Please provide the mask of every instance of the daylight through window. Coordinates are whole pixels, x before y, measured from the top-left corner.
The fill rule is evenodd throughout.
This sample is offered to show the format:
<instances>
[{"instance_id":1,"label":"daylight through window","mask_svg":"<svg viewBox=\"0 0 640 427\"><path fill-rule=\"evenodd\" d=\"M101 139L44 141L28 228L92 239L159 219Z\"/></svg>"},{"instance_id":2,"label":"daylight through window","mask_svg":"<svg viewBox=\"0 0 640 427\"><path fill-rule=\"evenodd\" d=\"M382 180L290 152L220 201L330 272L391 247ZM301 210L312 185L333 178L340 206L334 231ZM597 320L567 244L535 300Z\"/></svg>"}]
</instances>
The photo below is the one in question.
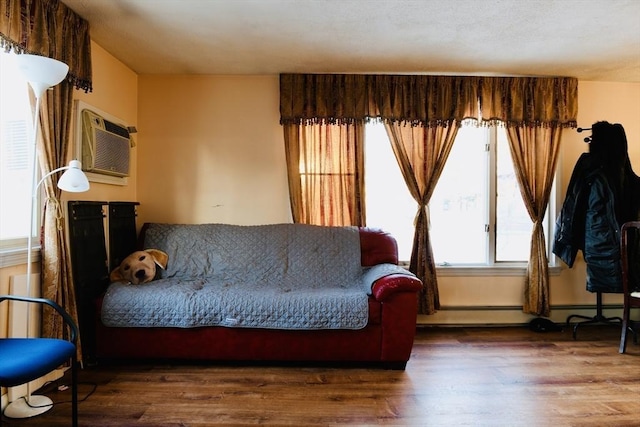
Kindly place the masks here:
<instances>
[{"instance_id":1,"label":"daylight through window","mask_svg":"<svg viewBox=\"0 0 640 427\"><path fill-rule=\"evenodd\" d=\"M494 266L500 264L528 262L532 224L522 200L514 171L505 129L498 126L488 127L469 124L460 128L445 167L429 204L430 234L436 264L443 266ZM411 253L417 204L410 195L402 177L383 125L379 123L369 123L366 129L366 198L367 226L385 229L398 239L400 260L408 262ZM548 237L548 227L545 220L545 233Z\"/></svg>"},{"instance_id":2,"label":"daylight through window","mask_svg":"<svg viewBox=\"0 0 640 427\"><path fill-rule=\"evenodd\" d=\"M31 177L33 152L30 142L31 123L32 117L28 93L28 87L24 79L18 74L17 69L11 61L12 54L0 52L0 208L0 243L4 246L26 246L26 240L30 227Z\"/></svg>"}]
</instances>

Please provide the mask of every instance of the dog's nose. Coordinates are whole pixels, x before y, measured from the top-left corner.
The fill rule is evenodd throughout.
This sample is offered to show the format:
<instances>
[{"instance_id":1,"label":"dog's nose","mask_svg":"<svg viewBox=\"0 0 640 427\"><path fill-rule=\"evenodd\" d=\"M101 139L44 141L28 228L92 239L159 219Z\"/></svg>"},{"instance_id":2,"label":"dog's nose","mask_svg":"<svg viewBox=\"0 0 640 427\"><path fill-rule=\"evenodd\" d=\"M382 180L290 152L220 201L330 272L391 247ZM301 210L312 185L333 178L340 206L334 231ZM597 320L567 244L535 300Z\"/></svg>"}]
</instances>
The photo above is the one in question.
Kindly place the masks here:
<instances>
[{"instance_id":1,"label":"dog's nose","mask_svg":"<svg viewBox=\"0 0 640 427\"><path fill-rule=\"evenodd\" d=\"M139 278L140 279L144 278L146 273L145 272L144 270L139 270L135 272L135 277Z\"/></svg>"}]
</instances>

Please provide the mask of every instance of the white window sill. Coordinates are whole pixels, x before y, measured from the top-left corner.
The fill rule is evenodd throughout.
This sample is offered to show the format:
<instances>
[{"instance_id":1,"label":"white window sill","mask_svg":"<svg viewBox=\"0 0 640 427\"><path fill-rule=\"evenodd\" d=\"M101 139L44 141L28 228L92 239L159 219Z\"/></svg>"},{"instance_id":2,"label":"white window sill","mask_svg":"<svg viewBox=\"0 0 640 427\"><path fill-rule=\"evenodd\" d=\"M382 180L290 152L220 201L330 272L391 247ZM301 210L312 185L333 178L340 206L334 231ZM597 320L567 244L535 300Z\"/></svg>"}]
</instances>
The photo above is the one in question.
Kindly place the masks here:
<instances>
[{"instance_id":1,"label":"white window sill","mask_svg":"<svg viewBox=\"0 0 640 427\"><path fill-rule=\"evenodd\" d=\"M452 276L519 276L523 277L526 275L527 267L526 263L520 263L516 264L494 265L493 266L471 265L465 266L461 265L451 266L436 266L436 273L439 277ZM550 276L559 276L561 271L561 266L555 266L549 265L549 272ZM405 268L408 268L409 264L404 261L399 264Z\"/></svg>"},{"instance_id":2,"label":"white window sill","mask_svg":"<svg viewBox=\"0 0 640 427\"><path fill-rule=\"evenodd\" d=\"M14 266L22 265L26 265L28 256L26 248L5 248L0 250L0 268L4 268ZM38 262L40 259L40 246L32 248L32 262Z\"/></svg>"}]
</instances>

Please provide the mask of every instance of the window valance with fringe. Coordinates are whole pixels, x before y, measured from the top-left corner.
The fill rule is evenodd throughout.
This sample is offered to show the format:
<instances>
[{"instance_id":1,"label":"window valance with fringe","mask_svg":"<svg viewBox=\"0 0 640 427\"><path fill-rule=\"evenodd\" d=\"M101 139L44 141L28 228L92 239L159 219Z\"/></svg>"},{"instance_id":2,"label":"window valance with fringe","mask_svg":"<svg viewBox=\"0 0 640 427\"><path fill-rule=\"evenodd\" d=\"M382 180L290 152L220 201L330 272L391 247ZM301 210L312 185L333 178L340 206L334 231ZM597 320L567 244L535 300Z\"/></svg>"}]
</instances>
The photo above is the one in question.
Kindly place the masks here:
<instances>
[{"instance_id":1,"label":"window valance with fringe","mask_svg":"<svg viewBox=\"0 0 640 427\"><path fill-rule=\"evenodd\" d=\"M92 90L92 77L89 23L65 5L57 0L4 0L0 14L0 47L8 51L14 50L18 53L27 53L51 57L69 65L69 72L67 79L74 86L87 92Z\"/></svg>"},{"instance_id":2,"label":"window valance with fringe","mask_svg":"<svg viewBox=\"0 0 640 427\"><path fill-rule=\"evenodd\" d=\"M412 125L433 126L445 126L472 118L484 124L500 121L509 126L576 127L577 109L577 79L568 77L552 77L548 78L526 77L443 76L421 75L368 75L346 74L281 74L280 79L280 102L281 124L326 123L334 124L359 122L377 118L387 122L404 122Z\"/></svg>"}]
</instances>

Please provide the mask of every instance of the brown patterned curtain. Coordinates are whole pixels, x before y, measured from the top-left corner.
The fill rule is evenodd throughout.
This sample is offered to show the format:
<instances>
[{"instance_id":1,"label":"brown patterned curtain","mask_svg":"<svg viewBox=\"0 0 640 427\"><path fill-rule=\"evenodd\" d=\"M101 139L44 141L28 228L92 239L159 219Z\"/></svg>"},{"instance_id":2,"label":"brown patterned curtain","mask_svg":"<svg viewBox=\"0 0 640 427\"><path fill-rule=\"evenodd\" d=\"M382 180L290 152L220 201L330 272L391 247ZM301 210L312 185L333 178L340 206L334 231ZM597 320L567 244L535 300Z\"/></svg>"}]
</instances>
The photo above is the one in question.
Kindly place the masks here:
<instances>
[{"instance_id":1,"label":"brown patterned curtain","mask_svg":"<svg viewBox=\"0 0 640 427\"><path fill-rule=\"evenodd\" d=\"M55 169L66 165L69 152L69 136L72 116L73 88L91 91L91 61L89 24L62 3L56 0L5 0L0 11L0 46L18 53L28 53L51 57L64 62L71 67L66 79L43 96L41 101L40 122L41 130L38 145L38 155L42 176ZM77 322L77 308L65 234L65 225L60 204L60 191L57 187L58 176L54 175L45 185L46 199L43 221L41 260L42 295L55 301L67 310ZM62 337L63 329L60 317L48 310L43 313L43 335Z\"/></svg>"},{"instance_id":2,"label":"brown patterned curtain","mask_svg":"<svg viewBox=\"0 0 640 427\"><path fill-rule=\"evenodd\" d=\"M547 208L560 149L562 129L566 127L575 127L577 114L577 79L561 78L509 78L483 78L480 91L480 99L482 115L490 120L497 119L507 124L507 132L513 163L524 204L533 223L530 252L525 283L523 311L530 314L545 316L550 315L550 293L546 241L542 222Z\"/></svg>"},{"instance_id":3,"label":"brown patterned curtain","mask_svg":"<svg viewBox=\"0 0 640 427\"><path fill-rule=\"evenodd\" d=\"M424 135L433 134L424 141L428 144L439 144L440 160L448 155L447 143L452 128L467 118L484 124L505 123L510 127L547 128L575 127L577 114L577 79L565 78L444 76L378 75L307 75L285 74L280 76L281 102L281 123L286 127L292 124L303 125L317 123L351 123L376 118L388 125L394 123L410 127L441 129L423 130ZM419 260L411 269L432 291L424 293L426 300L421 302L421 314L429 314L438 307L435 270L429 268L427 256L418 256L416 252L428 253L430 245L427 225L420 225L425 228L420 233L417 229L412 260ZM428 169L432 160L414 163L411 167ZM439 174L434 168L429 185L435 186ZM402 146L396 141L394 147L397 156ZM532 293L532 283L528 275L528 292ZM548 273L540 269L540 274L548 278ZM426 213L421 213L426 224ZM433 278L426 275L434 271ZM537 245L535 251L544 249ZM426 263L419 266L422 259Z\"/></svg>"},{"instance_id":4,"label":"brown patterned curtain","mask_svg":"<svg viewBox=\"0 0 640 427\"><path fill-rule=\"evenodd\" d=\"M364 225L363 193L364 189L364 160L363 151L364 129L362 122L336 124L316 123L303 125L295 124L284 125L288 177L289 183L291 208L294 222L299 223L331 226Z\"/></svg>"},{"instance_id":5,"label":"brown patterned curtain","mask_svg":"<svg viewBox=\"0 0 640 427\"><path fill-rule=\"evenodd\" d=\"M533 223L530 253L525 284L523 312L543 316L550 316L550 297L548 263L545 234L542 223L548 204L560 147L560 138L562 129L558 126L551 127L509 126L507 130L511 153L522 197L529 215Z\"/></svg>"},{"instance_id":6,"label":"brown patterned curtain","mask_svg":"<svg viewBox=\"0 0 640 427\"><path fill-rule=\"evenodd\" d=\"M419 313L424 314L434 314L440 307L435 263L429 233L428 203L443 170L459 128L455 123L449 126L407 126L399 122L392 122L385 125L397 160L410 193L419 205L415 223L415 232L409 270L422 279L424 284L419 301Z\"/></svg>"},{"instance_id":7,"label":"brown patterned curtain","mask_svg":"<svg viewBox=\"0 0 640 427\"><path fill-rule=\"evenodd\" d=\"M43 183L46 195L42 220L41 263L42 293L44 297L55 301L69 312L78 323L76 300L68 246L66 240L66 225L60 200L62 191L56 186L60 174L56 174ZM67 154L69 150L69 138L73 107L73 86L65 80L46 93L42 100L43 107L40 112L41 127L40 140L38 146L38 156L41 170L43 175L54 169L67 165ZM51 310L44 310L43 315L43 334L47 336L62 337L66 332L60 317ZM82 361L82 348L79 341L79 357Z\"/></svg>"}]
</instances>

